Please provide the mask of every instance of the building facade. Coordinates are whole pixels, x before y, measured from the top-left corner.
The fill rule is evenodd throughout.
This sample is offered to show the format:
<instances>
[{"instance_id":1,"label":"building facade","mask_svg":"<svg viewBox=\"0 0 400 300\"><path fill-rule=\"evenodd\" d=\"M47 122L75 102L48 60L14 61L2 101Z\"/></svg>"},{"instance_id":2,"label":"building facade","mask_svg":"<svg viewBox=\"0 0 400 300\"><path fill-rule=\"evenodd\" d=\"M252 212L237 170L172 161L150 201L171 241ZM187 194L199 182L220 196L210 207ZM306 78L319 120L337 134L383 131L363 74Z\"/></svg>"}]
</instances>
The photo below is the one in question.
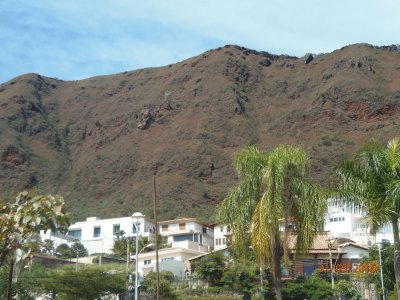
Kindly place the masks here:
<instances>
[{"instance_id":1,"label":"building facade","mask_svg":"<svg viewBox=\"0 0 400 300\"><path fill-rule=\"evenodd\" d=\"M69 226L68 230L67 237L53 234L49 231L41 233L42 240L47 239L54 240L56 246L62 243L70 244L75 240L79 240L88 251L89 255L95 253L102 253L111 254L113 245L117 235L123 233L124 237L136 237L136 229L134 221L131 217L127 217L107 219L102 219L95 217L89 217L84 221L75 223ZM145 218L139 228L139 235L145 237L152 239L155 232L155 224L150 220Z\"/></svg>"}]
</instances>

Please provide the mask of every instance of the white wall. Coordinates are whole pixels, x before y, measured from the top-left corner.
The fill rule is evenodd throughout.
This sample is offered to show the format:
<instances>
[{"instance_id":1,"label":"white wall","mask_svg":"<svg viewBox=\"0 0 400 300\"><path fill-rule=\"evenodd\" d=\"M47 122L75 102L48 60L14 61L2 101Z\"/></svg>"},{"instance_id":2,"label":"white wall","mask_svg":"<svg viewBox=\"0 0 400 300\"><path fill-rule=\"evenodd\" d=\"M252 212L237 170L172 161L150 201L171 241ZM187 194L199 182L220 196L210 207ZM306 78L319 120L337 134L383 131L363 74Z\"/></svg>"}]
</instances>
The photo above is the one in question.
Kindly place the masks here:
<instances>
[{"instance_id":1,"label":"white wall","mask_svg":"<svg viewBox=\"0 0 400 300\"><path fill-rule=\"evenodd\" d=\"M81 230L81 242L88 250L89 254L96 253L110 253L114 243L115 237L113 230L115 225L119 225L119 230L125 232L124 236L136 236L134 228L134 220L130 217L107 219L99 219L95 217L91 217L84 221L73 224L69 227L69 231L76 230ZM155 228L154 223L146 219L142 223L140 227L139 235L148 237L152 237L152 234ZM100 228L100 232L99 236L94 236L94 228Z\"/></svg>"},{"instance_id":2,"label":"white wall","mask_svg":"<svg viewBox=\"0 0 400 300\"><path fill-rule=\"evenodd\" d=\"M159 224L159 233L164 236L167 236L167 241L169 244L176 243L176 241L174 241L174 237L178 237L184 235L191 235L191 239L192 239L197 243L205 246L212 250L214 246L214 240L213 236L214 234L213 230L209 226L205 226L196 222L192 221L177 220L176 222L170 222L167 224L163 223ZM168 229L163 231L163 226L168 226ZM180 224L185 224L184 228L179 227ZM206 228L206 232L203 232L203 228ZM197 239L197 242L194 240Z\"/></svg>"},{"instance_id":3,"label":"white wall","mask_svg":"<svg viewBox=\"0 0 400 300\"><path fill-rule=\"evenodd\" d=\"M227 235L231 233L228 232L228 227L225 225L216 225L214 228L214 249L217 250L221 250L227 248Z\"/></svg>"}]
</instances>

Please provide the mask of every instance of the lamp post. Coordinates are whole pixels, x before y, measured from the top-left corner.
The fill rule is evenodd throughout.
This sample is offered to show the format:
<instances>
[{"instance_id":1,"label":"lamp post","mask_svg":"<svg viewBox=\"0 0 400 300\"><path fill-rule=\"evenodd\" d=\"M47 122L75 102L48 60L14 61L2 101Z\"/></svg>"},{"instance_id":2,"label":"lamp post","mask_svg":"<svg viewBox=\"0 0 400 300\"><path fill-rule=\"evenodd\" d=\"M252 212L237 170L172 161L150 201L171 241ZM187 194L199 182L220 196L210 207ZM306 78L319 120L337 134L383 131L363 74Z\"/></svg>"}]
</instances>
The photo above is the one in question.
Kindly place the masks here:
<instances>
[{"instance_id":1,"label":"lamp post","mask_svg":"<svg viewBox=\"0 0 400 300\"><path fill-rule=\"evenodd\" d=\"M136 252L135 271L135 300L138 300L138 242L140 226L144 218L144 216L143 214L139 212L135 212L132 216L132 218L133 218L136 231Z\"/></svg>"},{"instance_id":2,"label":"lamp post","mask_svg":"<svg viewBox=\"0 0 400 300\"><path fill-rule=\"evenodd\" d=\"M377 243L378 245L379 260L380 264L380 269L381 281L383 297L383 300L386 300L384 284L383 272L382 263L381 255L381 251L382 241L381 243Z\"/></svg>"},{"instance_id":3,"label":"lamp post","mask_svg":"<svg viewBox=\"0 0 400 300\"><path fill-rule=\"evenodd\" d=\"M335 242L336 238L334 239L329 239L327 240L329 252L330 267L331 271L331 281L332 289L334 289L334 284L335 286L334 279L334 267L332 259L332 254L331 249L332 251L333 243Z\"/></svg>"}]
</instances>

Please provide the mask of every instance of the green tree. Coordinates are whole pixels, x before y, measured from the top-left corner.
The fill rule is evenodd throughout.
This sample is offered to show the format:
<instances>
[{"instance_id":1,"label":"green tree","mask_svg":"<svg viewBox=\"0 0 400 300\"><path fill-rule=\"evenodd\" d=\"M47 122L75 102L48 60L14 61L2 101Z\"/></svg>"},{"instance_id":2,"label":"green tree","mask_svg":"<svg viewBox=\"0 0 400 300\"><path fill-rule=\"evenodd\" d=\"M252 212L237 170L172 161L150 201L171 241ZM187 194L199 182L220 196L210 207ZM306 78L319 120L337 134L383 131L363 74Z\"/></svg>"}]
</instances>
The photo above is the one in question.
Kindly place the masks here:
<instances>
[{"instance_id":1,"label":"green tree","mask_svg":"<svg viewBox=\"0 0 400 300\"><path fill-rule=\"evenodd\" d=\"M81 241L75 241L71 246L71 250L74 255L74 257L78 256L79 257L83 257L88 256L88 252L86 248L79 242Z\"/></svg>"},{"instance_id":2,"label":"green tree","mask_svg":"<svg viewBox=\"0 0 400 300\"><path fill-rule=\"evenodd\" d=\"M240 182L223 201L218 211L218 222L230 225L232 232L232 245L244 254L249 247L245 240L250 231L252 247L263 269L265 269L266 263L270 263L274 286L277 299L282 299L281 290L281 250L281 235L279 228L282 221L285 229L283 246L285 261L288 266L288 240L291 233L296 234L296 247L299 252L307 250L312 244L317 230L323 228L324 220L327 209L326 196L322 188L315 184L308 178L309 166L309 160L306 152L299 147L282 145L269 152L262 152L253 146L245 148L234 157L234 166L240 178ZM289 232L291 227L294 232Z\"/></svg>"},{"instance_id":3,"label":"green tree","mask_svg":"<svg viewBox=\"0 0 400 300\"><path fill-rule=\"evenodd\" d=\"M50 256L51 255L54 253L55 249L54 245L54 241L49 239L45 239L43 242L41 250L41 252L45 254Z\"/></svg>"},{"instance_id":4,"label":"green tree","mask_svg":"<svg viewBox=\"0 0 400 300\"><path fill-rule=\"evenodd\" d=\"M353 300L359 300L363 298L356 288L352 286L350 281L346 280L340 280L335 284L336 295L338 295L340 299Z\"/></svg>"},{"instance_id":5,"label":"green tree","mask_svg":"<svg viewBox=\"0 0 400 300\"><path fill-rule=\"evenodd\" d=\"M300 277L293 281L288 281L285 285L283 289L283 299L292 300L302 300L306 299L313 300L328 299L332 299L334 293L329 282L316 276L313 276L309 278Z\"/></svg>"},{"instance_id":6,"label":"green tree","mask_svg":"<svg viewBox=\"0 0 400 300\"><path fill-rule=\"evenodd\" d=\"M225 258L222 252L213 252L200 258L195 264L195 272L198 277L208 282L212 286L219 285L225 268Z\"/></svg>"},{"instance_id":7,"label":"green tree","mask_svg":"<svg viewBox=\"0 0 400 300\"><path fill-rule=\"evenodd\" d=\"M72 258L76 257L76 254L74 254L69 245L64 243L57 246L55 252L56 250L56 256L63 258Z\"/></svg>"},{"instance_id":8,"label":"green tree","mask_svg":"<svg viewBox=\"0 0 400 300\"><path fill-rule=\"evenodd\" d=\"M125 274L123 270L115 270L102 266L93 266L82 268L76 271L74 267L69 266L65 266L54 270L50 270L44 275L40 276L41 280L41 284L46 292L55 296L59 299L97 299L112 294L119 294L125 292Z\"/></svg>"},{"instance_id":9,"label":"green tree","mask_svg":"<svg viewBox=\"0 0 400 300\"><path fill-rule=\"evenodd\" d=\"M250 300L253 292L258 288L259 284L259 276L258 269L254 262L242 259L237 260L230 260L223 273L222 282L226 290L237 293L242 294L244 300Z\"/></svg>"},{"instance_id":10,"label":"green tree","mask_svg":"<svg viewBox=\"0 0 400 300\"><path fill-rule=\"evenodd\" d=\"M0 268L7 263L9 267L8 292L7 299L11 299L11 290L12 276L14 272L14 267L17 259L16 252L20 252L18 257L22 258L26 257L30 250L26 248L32 238L42 230L51 230L55 232L61 228L70 225L64 209L64 201L62 197L58 196L53 196L35 195L31 192L25 191L18 194L15 202L8 202L0 201ZM19 269L24 260L20 260Z\"/></svg>"},{"instance_id":11,"label":"green tree","mask_svg":"<svg viewBox=\"0 0 400 300\"><path fill-rule=\"evenodd\" d=\"M167 271L160 271L160 295L161 299L176 300L180 299L180 297L174 288L172 284L173 280L174 280L174 276L171 272ZM156 272L151 272L146 275L142 283L141 288L148 293L152 295L154 300L156 297L157 283Z\"/></svg>"},{"instance_id":12,"label":"green tree","mask_svg":"<svg viewBox=\"0 0 400 300\"><path fill-rule=\"evenodd\" d=\"M376 141L372 141L363 146L356 154L353 160L343 161L336 169L336 174L339 180L337 184L338 192L335 199L339 203L351 203L363 209L366 213L366 222L373 234L382 226L390 222L393 230L395 250L394 253L394 266L397 285L398 299L400 299L400 252L398 220L400 215L400 138L395 138L389 141L386 148Z\"/></svg>"},{"instance_id":13,"label":"green tree","mask_svg":"<svg viewBox=\"0 0 400 300\"><path fill-rule=\"evenodd\" d=\"M396 284L394 268L394 246L388 240L383 240L382 243L381 253L382 263L382 267L384 278L384 283L385 289L390 290L394 290L395 284ZM379 265L379 254L378 245L374 245L368 248L368 256L361 258L360 263L375 263ZM375 274L370 274L369 277L373 277L373 281L379 286L381 285L380 269L379 268Z\"/></svg>"}]
</instances>

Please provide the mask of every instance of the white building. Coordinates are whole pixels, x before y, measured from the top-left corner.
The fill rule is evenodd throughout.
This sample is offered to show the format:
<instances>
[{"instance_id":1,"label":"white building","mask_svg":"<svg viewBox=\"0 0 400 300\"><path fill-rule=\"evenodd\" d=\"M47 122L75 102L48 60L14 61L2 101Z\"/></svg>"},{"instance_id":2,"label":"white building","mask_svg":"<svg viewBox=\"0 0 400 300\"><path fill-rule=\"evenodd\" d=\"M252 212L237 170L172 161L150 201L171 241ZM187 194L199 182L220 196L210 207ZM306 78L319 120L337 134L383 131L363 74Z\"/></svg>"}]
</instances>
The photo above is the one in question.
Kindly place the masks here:
<instances>
[{"instance_id":1,"label":"white building","mask_svg":"<svg viewBox=\"0 0 400 300\"><path fill-rule=\"evenodd\" d=\"M134 224L134 220L130 217L126 217L109 219L100 219L96 217L88 217L85 221L74 223L68 229L68 233L69 239L58 238L49 231L46 234L41 232L42 240L47 239L55 240L56 246L62 243L71 243L71 238L74 240L79 240L88 251L89 254L98 253L112 253L112 248L118 232L123 231L125 237L130 236L136 236L136 229ZM139 235L152 239L155 231L155 223L148 219L145 219L140 226Z\"/></svg>"},{"instance_id":2,"label":"white building","mask_svg":"<svg viewBox=\"0 0 400 300\"><path fill-rule=\"evenodd\" d=\"M203 251L209 251L213 250L214 246L214 231L211 225L204 223L200 222L193 218L182 218L178 219L170 220L158 222L159 226L159 233L163 236L167 237L167 242L174 247L174 243L178 247L176 243L180 242L184 242L191 241L198 244L201 247L203 247Z\"/></svg>"},{"instance_id":3,"label":"white building","mask_svg":"<svg viewBox=\"0 0 400 300\"><path fill-rule=\"evenodd\" d=\"M193 218L181 218L177 219L158 222L159 226L159 233L167 238L167 243L170 248L160 249L159 252L159 266L160 270L167 270L173 272L175 276L184 277L189 270L184 269L188 259L208 252L214 249L214 229L208 224L200 222ZM155 250L151 252L141 253L138 260L138 267L141 277L151 271L155 271L156 265L156 257Z\"/></svg>"},{"instance_id":4,"label":"white building","mask_svg":"<svg viewBox=\"0 0 400 300\"><path fill-rule=\"evenodd\" d=\"M365 213L357 207L353 205L335 205L333 200L328 200L329 204L328 209L328 214L325 223L325 230L331 232L334 237L339 237L348 238L356 242L357 244L368 247L378 242L380 242L384 239L389 240L392 244L394 240L392 228L390 224L385 225L379 229L376 235L372 235L369 228L365 222Z\"/></svg>"},{"instance_id":5,"label":"white building","mask_svg":"<svg viewBox=\"0 0 400 300\"><path fill-rule=\"evenodd\" d=\"M214 228L214 250L221 250L227 248L227 239L230 234L230 231L227 225L215 225Z\"/></svg>"}]
</instances>

